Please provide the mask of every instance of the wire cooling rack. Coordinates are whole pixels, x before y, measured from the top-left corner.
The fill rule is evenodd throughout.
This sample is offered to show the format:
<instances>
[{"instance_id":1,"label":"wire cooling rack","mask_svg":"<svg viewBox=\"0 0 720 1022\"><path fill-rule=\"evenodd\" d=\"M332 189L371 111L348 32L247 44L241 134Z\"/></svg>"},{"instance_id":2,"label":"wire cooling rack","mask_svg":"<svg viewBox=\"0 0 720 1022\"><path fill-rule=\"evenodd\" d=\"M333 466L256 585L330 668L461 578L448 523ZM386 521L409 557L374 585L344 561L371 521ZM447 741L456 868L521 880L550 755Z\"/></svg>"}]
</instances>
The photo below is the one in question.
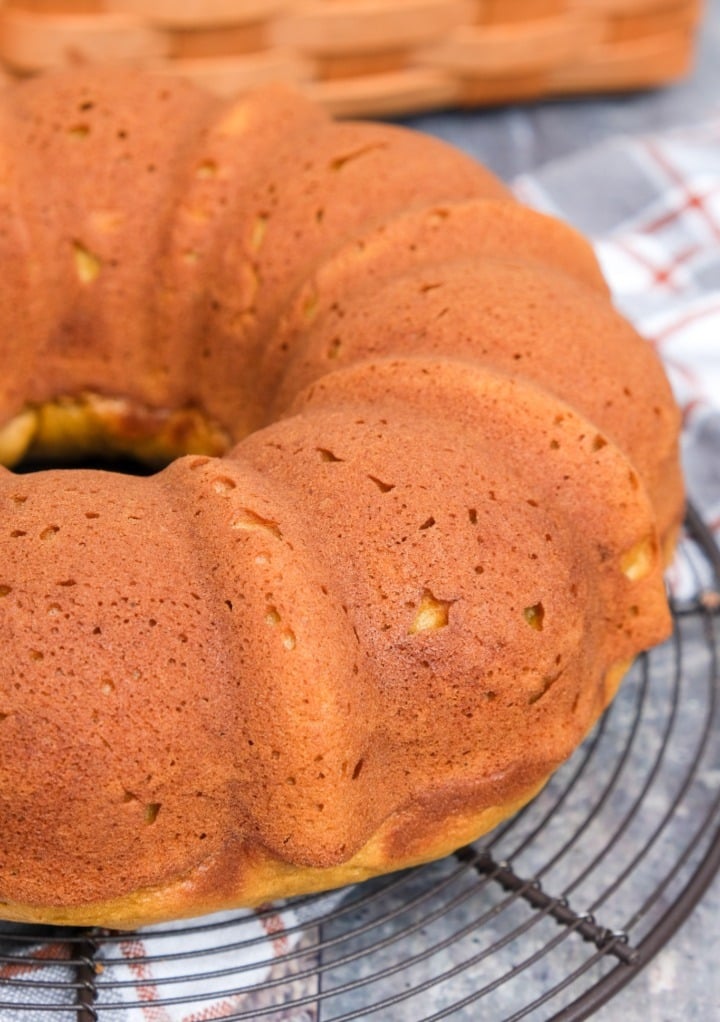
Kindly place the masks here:
<instances>
[{"instance_id":1,"label":"wire cooling rack","mask_svg":"<svg viewBox=\"0 0 720 1022\"><path fill-rule=\"evenodd\" d=\"M696 597L675 606L673 639L637 662L612 706L587 741L530 806L483 841L430 866L370 882L339 896L310 897L294 901L271 954L266 933L258 936L258 921L271 931L274 913L191 922L181 928L186 950L178 951L178 931L145 930L140 944L127 935L97 930L47 930L0 923L0 1018L84 1022L180 1022L263 1018L286 1022L339 1022L361 1018L414 1022L448 1018L574 1022L588 1017L636 975L686 918L720 866L720 701L717 696L720 553L698 515L690 508L680 555L698 580ZM115 967L121 962L133 977L127 980Z\"/></svg>"}]
</instances>

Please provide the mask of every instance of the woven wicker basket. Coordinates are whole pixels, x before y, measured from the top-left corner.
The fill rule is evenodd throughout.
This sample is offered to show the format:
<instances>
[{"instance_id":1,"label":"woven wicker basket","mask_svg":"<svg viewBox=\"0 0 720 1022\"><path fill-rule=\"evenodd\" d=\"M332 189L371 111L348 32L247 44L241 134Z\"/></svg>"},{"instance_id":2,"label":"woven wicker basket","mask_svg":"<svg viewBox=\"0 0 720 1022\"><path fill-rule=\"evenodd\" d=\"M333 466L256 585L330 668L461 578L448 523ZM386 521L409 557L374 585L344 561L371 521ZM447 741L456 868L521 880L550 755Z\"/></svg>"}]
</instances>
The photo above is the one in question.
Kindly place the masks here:
<instances>
[{"instance_id":1,"label":"woven wicker basket","mask_svg":"<svg viewBox=\"0 0 720 1022\"><path fill-rule=\"evenodd\" d=\"M272 79L291 81L338 114L394 114L452 105L481 105L545 96L647 87L673 80L687 71L701 0L185 0L0 0L0 61L8 75L26 75L50 68L94 62L123 63L187 76L224 95L237 94Z\"/></svg>"}]
</instances>

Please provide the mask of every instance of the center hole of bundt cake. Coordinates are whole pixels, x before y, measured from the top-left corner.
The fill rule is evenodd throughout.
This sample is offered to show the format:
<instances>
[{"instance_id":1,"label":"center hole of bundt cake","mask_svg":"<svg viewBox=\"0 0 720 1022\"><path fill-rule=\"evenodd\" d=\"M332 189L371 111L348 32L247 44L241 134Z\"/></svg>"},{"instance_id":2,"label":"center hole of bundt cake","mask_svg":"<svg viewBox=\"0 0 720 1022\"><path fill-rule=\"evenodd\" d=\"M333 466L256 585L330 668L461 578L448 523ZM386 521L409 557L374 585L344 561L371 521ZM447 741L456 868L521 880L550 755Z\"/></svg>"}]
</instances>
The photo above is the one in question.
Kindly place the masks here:
<instances>
[{"instance_id":1,"label":"center hole of bundt cake","mask_svg":"<svg viewBox=\"0 0 720 1022\"><path fill-rule=\"evenodd\" d=\"M0 428L0 463L24 473L52 469L94 468L132 475L152 475L183 455L222 456L230 446L229 435L197 408L163 409L151 408L124 398L84 394L76 397L59 397L41 404L29 406Z\"/></svg>"},{"instance_id":2,"label":"center hole of bundt cake","mask_svg":"<svg viewBox=\"0 0 720 1022\"><path fill-rule=\"evenodd\" d=\"M19 474L24 474L58 469L65 470L81 469L100 470L135 476L149 476L165 467L163 464L149 464L131 456L125 455L106 454L84 455L79 453L74 455L67 454L56 458L30 456L13 466L13 471Z\"/></svg>"}]
</instances>

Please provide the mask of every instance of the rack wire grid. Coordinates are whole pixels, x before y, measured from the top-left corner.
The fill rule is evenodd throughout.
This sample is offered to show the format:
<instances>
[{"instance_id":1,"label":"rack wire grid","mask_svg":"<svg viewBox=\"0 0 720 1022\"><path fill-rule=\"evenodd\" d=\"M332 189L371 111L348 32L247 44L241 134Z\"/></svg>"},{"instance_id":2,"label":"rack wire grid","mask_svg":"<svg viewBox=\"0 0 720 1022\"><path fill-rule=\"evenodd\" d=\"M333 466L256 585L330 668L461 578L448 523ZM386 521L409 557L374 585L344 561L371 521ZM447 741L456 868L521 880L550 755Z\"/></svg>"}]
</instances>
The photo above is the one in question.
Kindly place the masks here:
<instances>
[{"instance_id":1,"label":"rack wire grid","mask_svg":"<svg viewBox=\"0 0 720 1022\"><path fill-rule=\"evenodd\" d=\"M711 882L720 864L720 706L717 693L720 552L695 509L689 509L679 555L697 579L696 595L682 604L673 601L675 628L671 640L638 660L613 704L588 739L534 802L483 840L438 863L362 884L340 895L307 897L291 902L272 954L267 936L258 934L258 914L233 915L144 930L141 944L130 935L102 930L54 930L0 923L0 1019L44 1018L74 1022L182 1022L211 1018L219 1022L259 1018L298 1022L340 1022L360 1018L403 1020L475 1019L576 1021L587 1018L631 980L678 928Z\"/></svg>"}]
</instances>

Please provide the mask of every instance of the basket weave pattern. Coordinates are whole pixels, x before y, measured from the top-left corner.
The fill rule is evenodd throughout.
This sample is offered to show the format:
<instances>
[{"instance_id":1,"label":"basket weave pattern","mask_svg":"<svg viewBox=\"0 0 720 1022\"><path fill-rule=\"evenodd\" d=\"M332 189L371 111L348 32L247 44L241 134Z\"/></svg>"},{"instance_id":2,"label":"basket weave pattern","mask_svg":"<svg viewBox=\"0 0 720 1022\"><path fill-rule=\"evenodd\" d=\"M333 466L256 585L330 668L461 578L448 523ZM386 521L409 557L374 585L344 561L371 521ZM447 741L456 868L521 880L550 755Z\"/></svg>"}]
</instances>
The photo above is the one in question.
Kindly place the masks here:
<instances>
[{"instance_id":1,"label":"basket weave pattern","mask_svg":"<svg viewBox=\"0 0 720 1022\"><path fill-rule=\"evenodd\" d=\"M8 75L27 75L51 68L99 62L121 63L187 76L221 94L234 95L273 79L290 81L340 115L393 114L452 105L483 105L536 97L646 87L670 81L687 71L701 0L186 0L0 0L0 64Z\"/></svg>"}]
</instances>

